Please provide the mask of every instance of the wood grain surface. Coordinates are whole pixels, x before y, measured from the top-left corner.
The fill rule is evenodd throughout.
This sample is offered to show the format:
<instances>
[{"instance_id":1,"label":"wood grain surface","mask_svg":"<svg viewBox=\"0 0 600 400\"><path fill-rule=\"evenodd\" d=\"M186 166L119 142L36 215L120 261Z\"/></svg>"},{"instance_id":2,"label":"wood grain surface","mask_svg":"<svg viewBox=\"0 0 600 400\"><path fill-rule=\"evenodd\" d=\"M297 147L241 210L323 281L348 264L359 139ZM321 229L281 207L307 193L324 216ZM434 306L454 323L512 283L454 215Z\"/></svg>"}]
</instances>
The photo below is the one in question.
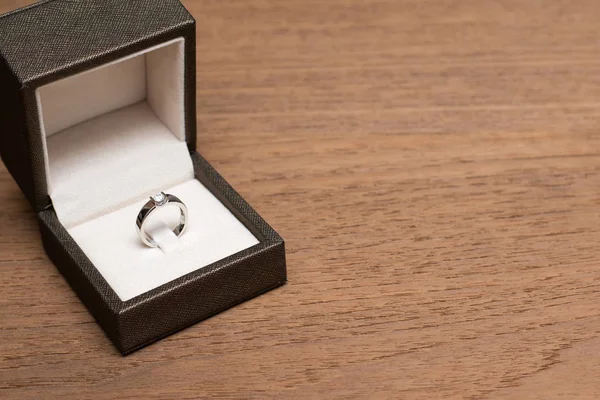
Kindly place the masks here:
<instances>
[{"instance_id":1,"label":"wood grain surface","mask_svg":"<svg viewBox=\"0 0 600 400\"><path fill-rule=\"evenodd\" d=\"M290 283L125 358L120 356L43 252L33 212L2 165L0 176L0 399L192 399L196 398L335 399L355 398L426 399L600 399L600 3L596 0L188 0L184 2L198 21L198 149L287 241ZM30 3L26 0L0 0L0 12Z\"/></svg>"}]
</instances>

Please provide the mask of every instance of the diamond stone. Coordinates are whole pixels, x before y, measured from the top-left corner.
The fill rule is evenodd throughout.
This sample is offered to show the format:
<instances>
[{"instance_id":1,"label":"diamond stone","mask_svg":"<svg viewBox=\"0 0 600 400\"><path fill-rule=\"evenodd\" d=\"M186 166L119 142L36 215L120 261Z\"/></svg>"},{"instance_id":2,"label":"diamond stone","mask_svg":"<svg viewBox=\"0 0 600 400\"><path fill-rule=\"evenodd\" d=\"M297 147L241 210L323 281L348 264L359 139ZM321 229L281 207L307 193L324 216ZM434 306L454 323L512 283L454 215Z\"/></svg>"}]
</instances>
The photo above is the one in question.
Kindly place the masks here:
<instances>
[{"instance_id":1,"label":"diamond stone","mask_svg":"<svg viewBox=\"0 0 600 400\"><path fill-rule=\"evenodd\" d=\"M165 201L166 199L166 198L165 194L161 192L153 196L152 195L152 200L157 204L159 205Z\"/></svg>"}]
</instances>

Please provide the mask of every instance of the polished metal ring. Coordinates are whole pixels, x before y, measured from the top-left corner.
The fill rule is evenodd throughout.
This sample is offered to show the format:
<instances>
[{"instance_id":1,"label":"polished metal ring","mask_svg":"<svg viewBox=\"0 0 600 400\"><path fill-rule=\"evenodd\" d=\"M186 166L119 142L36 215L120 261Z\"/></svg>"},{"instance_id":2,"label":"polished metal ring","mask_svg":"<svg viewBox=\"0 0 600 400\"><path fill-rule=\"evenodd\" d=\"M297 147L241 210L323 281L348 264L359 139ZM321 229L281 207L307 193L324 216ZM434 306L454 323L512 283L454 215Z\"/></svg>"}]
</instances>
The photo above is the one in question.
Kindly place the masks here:
<instances>
[{"instance_id":1,"label":"polished metal ring","mask_svg":"<svg viewBox=\"0 0 600 400\"><path fill-rule=\"evenodd\" d=\"M144 224L152 213L159 208L165 207L170 205L178 207L180 211L180 217L179 224L173 229L173 233L179 238L185 231L188 217L188 210L185 204L180 199L173 195L162 192L150 197L150 200L143 206L136 219L136 227L141 240L146 245L154 248L159 246L148 233L144 230Z\"/></svg>"}]
</instances>

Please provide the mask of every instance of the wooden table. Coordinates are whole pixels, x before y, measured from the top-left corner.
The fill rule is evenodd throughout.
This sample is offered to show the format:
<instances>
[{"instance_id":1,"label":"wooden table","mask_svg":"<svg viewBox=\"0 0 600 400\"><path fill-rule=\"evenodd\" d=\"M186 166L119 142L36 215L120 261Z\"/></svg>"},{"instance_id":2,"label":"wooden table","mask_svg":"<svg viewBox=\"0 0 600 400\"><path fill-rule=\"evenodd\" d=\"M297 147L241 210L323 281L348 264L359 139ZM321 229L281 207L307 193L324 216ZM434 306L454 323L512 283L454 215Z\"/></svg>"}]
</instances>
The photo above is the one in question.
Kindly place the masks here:
<instances>
[{"instance_id":1,"label":"wooden table","mask_svg":"<svg viewBox=\"0 0 600 400\"><path fill-rule=\"evenodd\" d=\"M18 399L286 398L509 399L600 398L600 2L593 0L280 0L184 1L198 21L198 146L201 152L287 240L289 284L228 311L125 358L120 356L42 251L34 214L4 167L0 169L0 398ZM28 4L29 0L0 0L0 12Z\"/></svg>"}]
</instances>

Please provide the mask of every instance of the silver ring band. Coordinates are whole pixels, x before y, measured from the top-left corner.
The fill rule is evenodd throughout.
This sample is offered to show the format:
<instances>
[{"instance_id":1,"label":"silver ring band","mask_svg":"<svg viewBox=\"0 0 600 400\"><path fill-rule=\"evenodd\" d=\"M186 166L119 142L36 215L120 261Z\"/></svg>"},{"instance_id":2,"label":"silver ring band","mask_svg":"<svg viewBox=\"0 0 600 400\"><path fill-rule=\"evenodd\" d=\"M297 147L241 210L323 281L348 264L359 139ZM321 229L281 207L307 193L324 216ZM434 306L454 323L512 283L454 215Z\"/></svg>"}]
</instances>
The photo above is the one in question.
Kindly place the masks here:
<instances>
[{"instance_id":1,"label":"silver ring band","mask_svg":"<svg viewBox=\"0 0 600 400\"><path fill-rule=\"evenodd\" d=\"M170 205L177 206L180 211L180 217L179 224L173 229L173 233L179 238L185 231L188 217L188 210L184 203L174 195L162 193L152 196L148 202L143 206L136 219L136 227L141 240L146 245L154 248L159 246L148 233L144 230L144 225L148 218L156 209Z\"/></svg>"}]
</instances>

